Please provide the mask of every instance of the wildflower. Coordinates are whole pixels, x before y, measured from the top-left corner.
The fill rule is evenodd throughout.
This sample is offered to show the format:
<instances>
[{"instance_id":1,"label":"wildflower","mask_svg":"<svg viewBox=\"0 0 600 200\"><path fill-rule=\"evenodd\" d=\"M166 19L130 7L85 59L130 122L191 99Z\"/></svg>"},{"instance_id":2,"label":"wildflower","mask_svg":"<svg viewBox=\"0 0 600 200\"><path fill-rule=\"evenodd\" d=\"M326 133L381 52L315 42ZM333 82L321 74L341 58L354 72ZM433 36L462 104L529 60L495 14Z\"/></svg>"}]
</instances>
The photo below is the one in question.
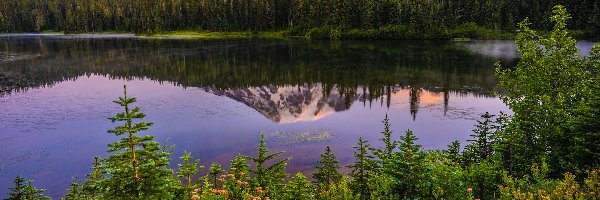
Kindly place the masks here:
<instances>
[{"instance_id":1,"label":"wildflower","mask_svg":"<svg viewBox=\"0 0 600 200\"><path fill-rule=\"evenodd\" d=\"M232 171L235 171L237 169L233 167L229 169Z\"/></svg>"},{"instance_id":2,"label":"wildflower","mask_svg":"<svg viewBox=\"0 0 600 200\"><path fill-rule=\"evenodd\" d=\"M472 188L468 188L467 191L468 192L470 193L474 190Z\"/></svg>"},{"instance_id":3,"label":"wildflower","mask_svg":"<svg viewBox=\"0 0 600 200\"><path fill-rule=\"evenodd\" d=\"M197 188L196 189L195 188L193 192L195 193L198 193L199 191L199 189Z\"/></svg>"},{"instance_id":4,"label":"wildflower","mask_svg":"<svg viewBox=\"0 0 600 200\"><path fill-rule=\"evenodd\" d=\"M270 198L269 197L265 197L265 200L270 200Z\"/></svg>"},{"instance_id":5,"label":"wildflower","mask_svg":"<svg viewBox=\"0 0 600 200\"><path fill-rule=\"evenodd\" d=\"M244 185L248 185L248 182L243 182Z\"/></svg>"},{"instance_id":6,"label":"wildflower","mask_svg":"<svg viewBox=\"0 0 600 200\"><path fill-rule=\"evenodd\" d=\"M575 190L577 188L574 186L569 187L573 190Z\"/></svg>"},{"instance_id":7,"label":"wildflower","mask_svg":"<svg viewBox=\"0 0 600 200\"><path fill-rule=\"evenodd\" d=\"M233 174L227 174L228 177L233 179L234 177L235 179L235 175Z\"/></svg>"}]
</instances>

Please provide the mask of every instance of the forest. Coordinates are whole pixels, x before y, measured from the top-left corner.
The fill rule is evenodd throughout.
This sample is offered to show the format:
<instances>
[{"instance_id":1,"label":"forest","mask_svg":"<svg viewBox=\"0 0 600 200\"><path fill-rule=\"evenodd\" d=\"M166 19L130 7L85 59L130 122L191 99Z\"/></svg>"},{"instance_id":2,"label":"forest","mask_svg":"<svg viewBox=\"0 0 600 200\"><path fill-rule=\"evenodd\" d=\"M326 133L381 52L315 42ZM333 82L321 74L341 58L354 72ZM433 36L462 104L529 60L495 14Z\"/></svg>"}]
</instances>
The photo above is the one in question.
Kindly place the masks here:
<instances>
[{"instance_id":1,"label":"forest","mask_svg":"<svg viewBox=\"0 0 600 200\"><path fill-rule=\"evenodd\" d=\"M348 175L339 172L341 165L330 147L326 147L310 177L301 173L291 175L284 172L288 159L283 152L273 152L268 149L266 140L262 134L255 155L237 155L226 168L216 162L210 166L198 166L199 161L188 152L180 156L177 169L169 169L174 146L158 144L151 135L140 135L154 124L143 120L145 116L139 107L133 107L136 99L128 96L125 85L123 96L114 101L123 111L109 118L116 126L107 132L116 136L116 141L108 145L108 151L111 155L106 158L94 157L89 175L82 180L74 180L64 199L308 199L600 199L600 122L596 119L600 118L600 45L596 45L588 56L579 58L575 40L569 34L567 21L571 18L563 6L555 6L550 18L554 25L551 32L545 36L534 30L527 19L520 23L515 40L521 57L516 67L506 67L496 64L496 71L500 87L508 92L499 96L514 113L510 115L499 113L481 115L471 135L473 139L463 145L456 141L443 150L423 150L413 132L408 130L398 138L393 138L388 117L384 117L380 141L368 141L358 138L354 151L355 161L347 166L352 170ZM18 176L9 192L9 199L50 199L43 194L44 190L36 188L31 180ZM379 148L371 147L376 142L383 145Z\"/></svg>"},{"instance_id":2,"label":"forest","mask_svg":"<svg viewBox=\"0 0 600 200\"><path fill-rule=\"evenodd\" d=\"M126 32L149 35L164 32L182 30L231 32L236 31L260 32L265 31L283 31L286 36L307 36L311 38L354 39L444 39L458 37L489 39L513 38L516 23L528 18L533 23L532 28L539 30L550 30L553 24L548 20L551 14L550 10L554 5L561 4L574 15L568 27L576 37L597 39L600 34L600 2L592 0L569 1L565 0L327 0L93 0L5 0L0 3L0 31L9 33L55 31L70 33Z\"/></svg>"}]
</instances>

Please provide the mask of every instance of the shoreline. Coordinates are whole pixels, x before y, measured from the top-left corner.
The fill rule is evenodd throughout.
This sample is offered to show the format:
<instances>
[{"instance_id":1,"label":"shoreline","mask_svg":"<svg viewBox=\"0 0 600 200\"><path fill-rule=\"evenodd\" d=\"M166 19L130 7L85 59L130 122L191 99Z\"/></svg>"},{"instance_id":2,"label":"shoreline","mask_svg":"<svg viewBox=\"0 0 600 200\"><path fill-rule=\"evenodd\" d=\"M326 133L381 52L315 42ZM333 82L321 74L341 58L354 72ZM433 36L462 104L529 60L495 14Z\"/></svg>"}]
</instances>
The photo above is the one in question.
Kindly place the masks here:
<instances>
[{"instance_id":1,"label":"shoreline","mask_svg":"<svg viewBox=\"0 0 600 200\"><path fill-rule=\"evenodd\" d=\"M151 39L164 39L187 40L237 40L260 39L296 39L319 40L344 41L361 40L386 41L424 41L448 41L460 43L468 43L475 40L485 41L486 40L515 40L514 36L508 37L506 32L494 37L464 37L464 36L436 38L423 37L421 38L416 37L406 38L400 37L395 34L391 36L379 37L373 37L366 35L352 35L352 31L346 33L340 37L333 38L328 35L323 35L316 37L310 33L305 35L293 34L286 30L280 31L264 31L260 32L244 31L230 31L232 32L218 31L213 32L207 31L176 30L150 34L139 34L128 32L97 32L75 33L69 33L54 31L33 32L11 33L0 33L0 37L42 36L56 36L70 38L128 38ZM598 40L584 37L577 37L581 36L578 31L573 30L569 33L579 41L583 41L598 42ZM543 30L537 33L546 34ZM352 30L355 32L368 30Z\"/></svg>"}]
</instances>

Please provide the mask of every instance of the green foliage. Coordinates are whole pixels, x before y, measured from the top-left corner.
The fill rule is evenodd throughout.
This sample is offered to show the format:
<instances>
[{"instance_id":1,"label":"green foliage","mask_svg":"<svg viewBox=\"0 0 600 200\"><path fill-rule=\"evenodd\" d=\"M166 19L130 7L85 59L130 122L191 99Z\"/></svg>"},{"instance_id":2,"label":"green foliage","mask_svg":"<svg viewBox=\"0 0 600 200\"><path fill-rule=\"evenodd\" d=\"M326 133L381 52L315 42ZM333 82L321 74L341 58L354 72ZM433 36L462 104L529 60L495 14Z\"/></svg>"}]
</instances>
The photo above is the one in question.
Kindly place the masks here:
<instances>
[{"instance_id":1,"label":"green foliage","mask_svg":"<svg viewBox=\"0 0 600 200\"><path fill-rule=\"evenodd\" d=\"M19 174L13 181L14 187L9 189L10 190L8 194L10 196L6 199L9 200L44 200L48 199L49 200L50 198L44 195L43 196L44 189L38 189L32 185L33 180L29 179L26 181L23 177L22 178Z\"/></svg>"},{"instance_id":2,"label":"green foliage","mask_svg":"<svg viewBox=\"0 0 600 200\"><path fill-rule=\"evenodd\" d=\"M423 179L423 188L422 197L428 199L467 199L466 185L464 181L465 179L465 171L444 152L440 151L431 151L427 153L426 161L427 160L425 176L428 178Z\"/></svg>"},{"instance_id":3,"label":"green foliage","mask_svg":"<svg viewBox=\"0 0 600 200\"><path fill-rule=\"evenodd\" d=\"M315 192L311 184L307 179L302 173L297 173L284 187L282 195L280 199L284 200L307 199L315 199Z\"/></svg>"},{"instance_id":4,"label":"green foliage","mask_svg":"<svg viewBox=\"0 0 600 200\"><path fill-rule=\"evenodd\" d=\"M62 198L60 199L65 200L82 200L86 199L85 196L84 192L82 191L81 186L79 182L72 182L70 187L68 190L66 195Z\"/></svg>"},{"instance_id":5,"label":"green foliage","mask_svg":"<svg viewBox=\"0 0 600 200\"><path fill-rule=\"evenodd\" d=\"M212 183L213 188L216 188L218 185L217 180L217 176L223 172L223 170L220 165L216 163L212 163L211 167L209 169L209 173Z\"/></svg>"},{"instance_id":6,"label":"green foliage","mask_svg":"<svg viewBox=\"0 0 600 200\"><path fill-rule=\"evenodd\" d=\"M326 147L323 154L321 154L319 162L315 167L317 171L314 173L312 175L315 184L319 187L321 191L327 190L331 185L340 181L343 176L338 170L340 167L340 162L336 159L335 154L331 153L331 147L327 146Z\"/></svg>"},{"instance_id":7,"label":"green foliage","mask_svg":"<svg viewBox=\"0 0 600 200\"><path fill-rule=\"evenodd\" d=\"M492 118L496 116L486 113L480 116L484 121L478 121L476 127L473 131L473 134L469 135L474 139L468 140L470 143L465 147L465 151L463 154L463 163L466 167L473 163L478 163L489 158L493 155L493 146L495 146L495 141L493 137L496 134L498 126Z\"/></svg>"},{"instance_id":8,"label":"green foliage","mask_svg":"<svg viewBox=\"0 0 600 200\"><path fill-rule=\"evenodd\" d=\"M422 147L414 142L417 140L412 131L408 130L405 135L400 137L400 141L398 141L398 145L399 151L393 153L390 159L385 160L382 166L382 173L386 174L392 179L392 188L394 189L396 198L409 198L411 199L420 197L425 187L422 181L425 177L426 167L426 153L420 148Z\"/></svg>"},{"instance_id":9,"label":"green foliage","mask_svg":"<svg viewBox=\"0 0 600 200\"><path fill-rule=\"evenodd\" d=\"M234 199L242 199L249 195L250 168L246 161L244 156L237 154L235 159L231 161L230 167L227 173L226 179L224 183L224 187L227 188L230 197Z\"/></svg>"},{"instance_id":10,"label":"green foliage","mask_svg":"<svg viewBox=\"0 0 600 200\"><path fill-rule=\"evenodd\" d=\"M484 160L480 162L472 164L466 169L465 174L467 181L465 184L470 188L472 188L474 197L481 199L494 199L498 197L498 186L502 181L502 175L506 173L497 165L497 164L490 160Z\"/></svg>"},{"instance_id":11,"label":"green foliage","mask_svg":"<svg viewBox=\"0 0 600 200\"><path fill-rule=\"evenodd\" d=\"M363 199L369 199L371 191L368 184L370 179L375 172L376 168L376 164L374 160L374 156L369 152L370 145L367 141L362 139L360 136L359 138L357 146L354 146L354 156L356 160L354 164L348 165L348 167L352 169L350 175L353 179L351 181L350 185L351 189Z\"/></svg>"},{"instance_id":12,"label":"green foliage","mask_svg":"<svg viewBox=\"0 0 600 200\"><path fill-rule=\"evenodd\" d=\"M447 154L445 152L437 151L427 152L426 161L425 179L422 180L424 189L422 191L422 197L426 199L467 199L467 192L465 188L467 188L465 181L465 170Z\"/></svg>"},{"instance_id":13,"label":"green foliage","mask_svg":"<svg viewBox=\"0 0 600 200\"><path fill-rule=\"evenodd\" d=\"M103 198L114 199L141 199L154 198L167 199L173 197L173 190L177 187L172 170L168 168L170 160L171 152L163 151L158 143L154 141L154 137L149 135L143 137L136 135L141 131L146 130L153 124L150 122L144 122L134 123L134 120L142 120L145 116L138 106L130 110L130 104L135 103L137 99L127 97L126 87L124 85L124 96L119 98L119 100L114 102L124 108L124 112L117 114L109 119L113 122L119 121L125 123L107 131L117 136L127 135L118 141L108 145L110 146L108 151L114 154L105 160L102 168L108 174L107 178L100 181L100 185L103 189L102 194Z\"/></svg>"},{"instance_id":14,"label":"green foliage","mask_svg":"<svg viewBox=\"0 0 600 200\"><path fill-rule=\"evenodd\" d=\"M250 180L250 167L248 163L246 161L246 157L243 156L239 154L231 161L230 167L228 171L228 174L235 174L238 178L239 180L246 181Z\"/></svg>"},{"instance_id":15,"label":"green foliage","mask_svg":"<svg viewBox=\"0 0 600 200\"><path fill-rule=\"evenodd\" d=\"M599 188L600 184L600 174L597 169L590 171L583 182L578 182L573 174L569 173L565 173L562 180L560 179L556 180L547 178L546 175L548 171L548 167L544 162L541 166L535 165L532 169L532 175L521 178L514 178L508 175L504 177L504 182L502 186L500 186L500 199L514 199L518 200L533 199L596 199L600 198Z\"/></svg>"},{"instance_id":16,"label":"green foliage","mask_svg":"<svg viewBox=\"0 0 600 200\"><path fill-rule=\"evenodd\" d=\"M453 162L457 164L461 163L461 151L460 153L461 146L460 142L458 140L454 140L449 146L448 144L448 149L444 150L444 153L446 153L448 158Z\"/></svg>"},{"instance_id":17,"label":"green foliage","mask_svg":"<svg viewBox=\"0 0 600 200\"><path fill-rule=\"evenodd\" d=\"M319 193L318 199L327 200L337 200L341 199L348 200L356 200L360 199L359 196L355 196L350 188L350 182L347 177L340 177L340 180L331 184L329 187Z\"/></svg>"},{"instance_id":18,"label":"green foliage","mask_svg":"<svg viewBox=\"0 0 600 200\"><path fill-rule=\"evenodd\" d=\"M99 156L95 156L92 165L92 171L85 177L87 178L80 187L81 197L89 199L98 199L102 197L102 193L103 189L101 183L105 178L106 173L102 165L104 161ZM76 181L72 184L77 184L78 187L79 185ZM79 194L75 192L75 196L79 196ZM78 189L77 187L73 189Z\"/></svg>"},{"instance_id":19,"label":"green foliage","mask_svg":"<svg viewBox=\"0 0 600 200\"><path fill-rule=\"evenodd\" d=\"M573 123L585 117L580 117L582 109L588 111L597 100L593 91L597 81L590 70L598 58L592 56L585 58L579 58L575 40L569 36L567 29L567 21L571 18L563 6L557 6L553 8L551 20L554 24L553 30L547 37L541 36L531 29L527 19L521 23L517 36L517 48L522 54L518 65L514 68L503 68L499 66L497 72L500 81L499 85L509 93L501 97L514 113L505 130L498 138L502 146L504 163L510 163L510 172L517 175L523 175L534 164L546 159L550 167L550 177L557 177L561 174L568 171L579 173L598 163L597 155L580 153L598 148L591 140L597 141L597 134L592 134L588 131L577 131L586 127L597 126L598 121L588 121L584 123ZM584 163L590 160L596 160L592 163ZM579 157L584 154L586 158Z\"/></svg>"},{"instance_id":20,"label":"green foliage","mask_svg":"<svg viewBox=\"0 0 600 200\"><path fill-rule=\"evenodd\" d=\"M378 158L379 164L380 165L382 165L390 159L392 158L392 153L393 155L394 149L399 145L392 139L391 138L391 134L394 132L390 130L390 125L388 117L386 113L386 118L382 121L384 125L384 131L380 133L383 135L379 140L383 142L384 143L384 147L380 148L374 148L370 150L372 150L374 155Z\"/></svg>"},{"instance_id":21,"label":"green foliage","mask_svg":"<svg viewBox=\"0 0 600 200\"><path fill-rule=\"evenodd\" d=\"M254 162L256 169L251 171L254 173L254 178L252 181L254 187L261 187L268 191L265 195L270 196L274 193L280 188L282 180L288 175L285 172L285 167L287 166L287 162L290 158L283 159L278 161L275 161L281 154L285 153L282 151L269 154L269 150L266 146L264 135L261 132L261 135L258 147L258 153L257 157L246 157ZM266 164L269 162L275 162L269 166Z\"/></svg>"},{"instance_id":22,"label":"green foliage","mask_svg":"<svg viewBox=\"0 0 600 200\"><path fill-rule=\"evenodd\" d=\"M370 192L370 199L381 199L388 200L397 199L399 198L396 193L394 179L393 181L392 177L386 174L377 174L370 178L370 179L368 183ZM361 198L365 198L367 197L363 197Z\"/></svg>"},{"instance_id":23,"label":"green foliage","mask_svg":"<svg viewBox=\"0 0 600 200\"><path fill-rule=\"evenodd\" d=\"M182 185L185 185L186 190L186 194L190 194L197 185L192 181L192 177L194 176L200 171L204 169L204 166L198 166L199 161L198 159L192 160L193 159L190 152L184 151L184 155L180 157L182 159L183 163L184 164L178 164L179 171L177 173L177 177L182 178L184 178L186 182L184 184L182 181ZM194 160L192 162L189 161ZM188 196L190 195L185 195Z\"/></svg>"}]
</instances>

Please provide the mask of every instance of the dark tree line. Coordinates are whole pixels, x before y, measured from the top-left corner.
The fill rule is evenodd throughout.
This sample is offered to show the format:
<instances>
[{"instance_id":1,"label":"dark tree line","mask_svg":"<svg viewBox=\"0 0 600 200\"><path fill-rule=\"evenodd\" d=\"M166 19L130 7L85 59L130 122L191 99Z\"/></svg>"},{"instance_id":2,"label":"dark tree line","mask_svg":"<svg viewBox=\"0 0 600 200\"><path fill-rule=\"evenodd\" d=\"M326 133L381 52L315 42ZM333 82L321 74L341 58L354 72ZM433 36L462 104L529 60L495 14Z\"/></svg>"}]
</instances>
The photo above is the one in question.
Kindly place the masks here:
<instances>
[{"instance_id":1,"label":"dark tree line","mask_svg":"<svg viewBox=\"0 0 600 200\"><path fill-rule=\"evenodd\" d=\"M428 34L459 27L476 26L499 31L512 31L516 28L515 24L527 17L536 25L535 29L550 29L552 24L548 19L552 6L562 3L573 16L569 29L582 30L592 36L600 33L600 2L592 0L568 1L564 0L389 0L5 0L0 2L0 32L37 32L47 30L65 31L69 33L84 32L119 31L141 33L150 33L173 30L247 31L294 30L292 34L303 34L312 28L327 27L344 30L355 29L375 29L391 25L400 25L408 27L415 35Z\"/></svg>"}]
</instances>

